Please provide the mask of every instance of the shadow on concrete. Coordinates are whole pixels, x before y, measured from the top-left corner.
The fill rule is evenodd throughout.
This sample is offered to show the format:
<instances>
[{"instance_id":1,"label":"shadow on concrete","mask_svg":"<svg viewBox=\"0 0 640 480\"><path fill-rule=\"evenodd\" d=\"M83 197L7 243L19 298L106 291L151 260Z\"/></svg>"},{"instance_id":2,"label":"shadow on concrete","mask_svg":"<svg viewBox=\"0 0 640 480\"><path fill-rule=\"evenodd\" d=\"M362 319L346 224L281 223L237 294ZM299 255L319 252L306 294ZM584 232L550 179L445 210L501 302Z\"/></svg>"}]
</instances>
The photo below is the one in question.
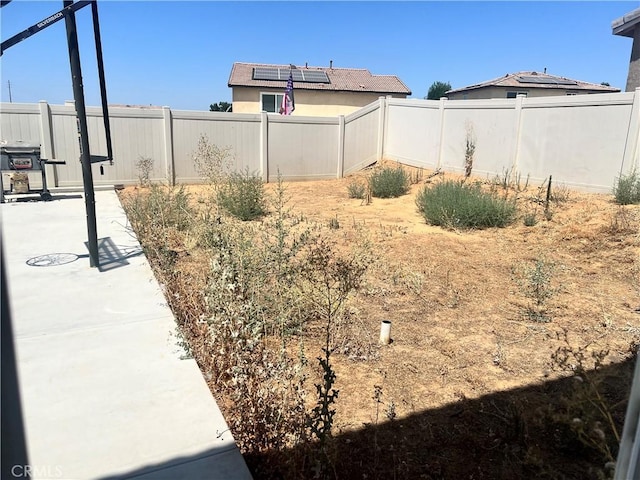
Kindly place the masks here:
<instances>
[{"instance_id":1,"label":"shadow on concrete","mask_svg":"<svg viewBox=\"0 0 640 480\"><path fill-rule=\"evenodd\" d=\"M178 479L201 480L250 480L251 476L237 448L233 444L229 446L209 449L195 455L177 457L168 461L150 465L114 476L102 477L98 480L119 480L128 479L151 480L174 480Z\"/></svg>"},{"instance_id":2,"label":"shadow on concrete","mask_svg":"<svg viewBox=\"0 0 640 480\"><path fill-rule=\"evenodd\" d=\"M143 254L142 248L138 245L130 247L117 246L109 236L98 240L99 264L99 271L103 272L124 266L129 265L128 258L136 257ZM64 265L75 261L81 258L89 258L89 254L59 253L50 253L30 258L26 262L27 265L37 267L52 267ZM87 247L88 243L84 242Z\"/></svg>"},{"instance_id":3,"label":"shadow on concrete","mask_svg":"<svg viewBox=\"0 0 640 480\"><path fill-rule=\"evenodd\" d=\"M330 478L345 479L526 479L530 478L583 479L609 478L612 466L606 463L616 458L618 447L611 425L596 395L602 396L617 432L621 434L636 359L630 354L627 360L587 373L582 380L571 377L542 383L508 391L497 392L475 399L466 399L462 394L459 401L440 408L416 413L405 418L390 420L384 415L389 405L379 405L379 419L375 422L376 404L372 398L371 405L372 422L355 431L337 433L328 443L328 467L320 468L324 455L317 445L308 445L283 451L268 451L244 455L247 463L255 478L292 479Z\"/></svg>"},{"instance_id":4,"label":"shadow on concrete","mask_svg":"<svg viewBox=\"0 0 640 480\"><path fill-rule=\"evenodd\" d=\"M79 194L51 194L51 197L44 198L39 194L29 194L13 195L9 196L5 194L5 202L8 203L17 202L15 203L36 202L48 202L60 200L73 199L80 199L84 197Z\"/></svg>"},{"instance_id":5,"label":"shadow on concrete","mask_svg":"<svg viewBox=\"0 0 640 480\"><path fill-rule=\"evenodd\" d=\"M13 329L6 273L5 268L4 251L0 238L0 275L1 303L0 301L1 317L0 341L1 363L0 376L1 380L0 395L1 406L0 413L1 432L0 437L1 453L0 478L10 478L16 466L21 467L29 464L27 451L20 390L18 378Z\"/></svg>"},{"instance_id":6,"label":"shadow on concrete","mask_svg":"<svg viewBox=\"0 0 640 480\"><path fill-rule=\"evenodd\" d=\"M123 251L116 245L110 237L107 237L98 239L99 266L98 268L100 272L104 272L130 264L126 259L141 255L143 251L139 245L134 247L122 247ZM88 254L84 254L82 258L88 258ZM84 242L86 246L88 250L88 242Z\"/></svg>"}]
</instances>

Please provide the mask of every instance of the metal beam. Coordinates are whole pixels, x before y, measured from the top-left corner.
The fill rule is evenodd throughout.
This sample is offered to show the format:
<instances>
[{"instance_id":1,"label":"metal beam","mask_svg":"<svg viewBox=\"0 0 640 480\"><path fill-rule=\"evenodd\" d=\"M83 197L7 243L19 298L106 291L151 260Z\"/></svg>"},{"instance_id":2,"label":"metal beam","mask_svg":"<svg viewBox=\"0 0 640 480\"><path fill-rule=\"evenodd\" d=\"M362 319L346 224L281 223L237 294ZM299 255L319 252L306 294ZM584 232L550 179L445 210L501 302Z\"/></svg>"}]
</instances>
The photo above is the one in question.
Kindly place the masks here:
<instances>
[{"instance_id":1,"label":"metal beam","mask_svg":"<svg viewBox=\"0 0 640 480\"><path fill-rule=\"evenodd\" d=\"M107 151L107 158L104 160L109 160L113 165L113 158L110 126L108 110L108 105L106 89L102 51L100 31L97 4L95 0L91 2L95 44L96 50L98 71L101 95L102 108L105 131Z\"/></svg>"},{"instance_id":2,"label":"metal beam","mask_svg":"<svg viewBox=\"0 0 640 480\"><path fill-rule=\"evenodd\" d=\"M70 2L64 2L69 4L68 6L48 17L6 40L0 44L0 57L4 52L5 50L53 24L73 13L79 9L90 4L91 0L81 0L76 3Z\"/></svg>"}]
</instances>

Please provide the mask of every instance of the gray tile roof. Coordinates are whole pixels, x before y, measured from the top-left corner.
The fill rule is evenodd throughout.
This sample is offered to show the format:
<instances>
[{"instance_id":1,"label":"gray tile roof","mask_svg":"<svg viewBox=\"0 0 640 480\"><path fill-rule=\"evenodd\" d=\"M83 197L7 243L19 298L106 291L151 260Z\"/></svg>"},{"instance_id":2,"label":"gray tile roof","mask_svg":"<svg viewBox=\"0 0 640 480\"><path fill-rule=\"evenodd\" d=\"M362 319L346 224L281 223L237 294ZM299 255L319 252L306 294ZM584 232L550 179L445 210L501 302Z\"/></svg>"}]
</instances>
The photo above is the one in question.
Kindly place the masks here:
<instances>
[{"instance_id":1,"label":"gray tile roof","mask_svg":"<svg viewBox=\"0 0 640 480\"><path fill-rule=\"evenodd\" d=\"M577 90L584 90L595 91L605 93L620 92L620 89L608 86L581 81L534 71L523 71L504 75L504 76L458 89L449 90L446 94L468 91L486 87L514 87L530 89L554 89ZM543 81L548 78L549 83L532 83L519 81L517 77L536 77ZM568 81L575 82L575 85L559 85L555 81Z\"/></svg>"},{"instance_id":2,"label":"gray tile roof","mask_svg":"<svg viewBox=\"0 0 640 480\"><path fill-rule=\"evenodd\" d=\"M304 90L325 90L330 91L365 92L382 94L396 94L411 95L411 91L396 75L373 75L366 69L297 66L297 68L302 69L326 72L331 83L327 84L299 82L294 83L294 88ZM228 83L229 87L243 86L250 87L285 88L287 81L253 80L253 68L257 67L278 68L289 68L289 65L258 64L235 62L233 66Z\"/></svg>"}]
</instances>

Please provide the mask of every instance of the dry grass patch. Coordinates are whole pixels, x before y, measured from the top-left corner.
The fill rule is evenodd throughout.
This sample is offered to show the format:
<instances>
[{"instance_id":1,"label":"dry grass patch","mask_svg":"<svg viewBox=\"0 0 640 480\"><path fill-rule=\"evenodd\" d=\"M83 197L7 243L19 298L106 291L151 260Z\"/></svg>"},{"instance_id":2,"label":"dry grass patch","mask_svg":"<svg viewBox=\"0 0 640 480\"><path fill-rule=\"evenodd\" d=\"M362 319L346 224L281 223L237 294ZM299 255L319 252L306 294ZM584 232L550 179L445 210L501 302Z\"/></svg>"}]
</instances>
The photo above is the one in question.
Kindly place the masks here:
<instances>
[{"instance_id":1,"label":"dry grass patch","mask_svg":"<svg viewBox=\"0 0 640 480\"><path fill-rule=\"evenodd\" d=\"M428 226L416 208L415 199L421 188L456 176L407 168L408 177L415 179L407 194L393 199L372 198L369 203L350 196L348 187L355 178L289 184L264 186L266 194L277 203L262 220L247 222L203 216L204 204L196 200L205 187L188 187L196 230L171 228L172 234L153 235L164 243L159 245L139 235L157 275L162 278L184 336L223 409L256 478L569 478L605 478L612 473L607 464L616 453L615 433L621 430L634 356L630 348L640 342L640 267L639 206L617 206L611 196L558 191L551 220L542 219L531 228L518 221L504 228L464 231ZM521 215L534 205L538 188L522 184L504 187L504 194L515 200ZM228 326L244 318L221 344L212 329L213 300L229 309L217 314ZM381 347L376 344L381 320L392 320L392 345ZM600 395L608 418L580 406L594 397ZM329 421L310 429L309 417L324 397L326 409L314 416ZM262 384L273 392L258 401L242 398ZM327 383L320 357L328 361L336 378ZM329 304L347 292L331 320ZM122 192L126 204L146 189ZM534 270L517 280L514 271L523 266ZM235 371L232 363L220 365L222 348L226 359L237 358ZM353 266L359 272L357 285L348 279ZM372 170L364 170L353 177L365 181ZM233 285L223 298L211 292ZM592 389L577 388L576 374ZM212 262L226 272L222 277L211 270ZM489 191L496 186L486 181L479 188ZM255 365L273 365L272 373ZM275 410L260 409L270 401ZM230 348L240 338L241 349Z\"/></svg>"}]
</instances>

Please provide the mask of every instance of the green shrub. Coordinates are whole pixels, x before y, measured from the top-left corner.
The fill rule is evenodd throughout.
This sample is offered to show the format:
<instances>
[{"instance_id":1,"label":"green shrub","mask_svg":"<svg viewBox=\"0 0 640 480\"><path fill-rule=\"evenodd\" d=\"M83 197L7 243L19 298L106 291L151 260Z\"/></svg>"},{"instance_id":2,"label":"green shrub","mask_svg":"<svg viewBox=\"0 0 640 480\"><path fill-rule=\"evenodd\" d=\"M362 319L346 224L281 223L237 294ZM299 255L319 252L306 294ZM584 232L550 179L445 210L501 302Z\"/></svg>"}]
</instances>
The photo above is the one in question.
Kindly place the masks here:
<instances>
[{"instance_id":1,"label":"green shrub","mask_svg":"<svg viewBox=\"0 0 640 480\"><path fill-rule=\"evenodd\" d=\"M366 198L366 192L367 186L360 181L353 179L347 187L349 198L362 199Z\"/></svg>"},{"instance_id":2,"label":"green shrub","mask_svg":"<svg viewBox=\"0 0 640 480\"><path fill-rule=\"evenodd\" d=\"M161 271L171 271L176 259L175 243L171 240L178 238L193 226L193 213L190 206L190 198L183 186L177 187L168 187L151 183L148 190L138 190L131 194L123 195L122 204L127 216L131 228L135 233L143 248L145 254L153 266ZM157 278L164 280L163 273L159 273Z\"/></svg>"},{"instance_id":3,"label":"green shrub","mask_svg":"<svg viewBox=\"0 0 640 480\"><path fill-rule=\"evenodd\" d=\"M408 174L400 167L395 168L385 167L373 174L370 179L370 187L372 196L380 198L389 198L398 197L405 194L409 191L410 179Z\"/></svg>"},{"instance_id":4,"label":"green shrub","mask_svg":"<svg viewBox=\"0 0 640 480\"><path fill-rule=\"evenodd\" d=\"M624 205L640 203L640 175L634 170L626 175L621 175L617 180L614 186L613 193L618 204Z\"/></svg>"},{"instance_id":5,"label":"green shrub","mask_svg":"<svg viewBox=\"0 0 640 480\"><path fill-rule=\"evenodd\" d=\"M503 227L513 222L516 216L516 208L515 201L503 199L482 191L479 185L469 185L454 181L447 181L431 187L425 187L418 194L416 201L418 209L428 223L449 228L472 228Z\"/></svg>"},{"instance_id":6,"label":"green shrub","mask_svg":"<svg viewBox=\"0 0 640 480\"><path fill-rule=\"evenodd\" d=\"M255 219L265 215L267 211L264 187L262 178L246 169L242 172L235 172L229 175L218 191L218 202L221 207L233 216L241 220L246 221Z\"/></svg>"},{"instance_id":7,"label":"green shrub","mask_svg":"<svg viewBox=\"0 0 640 480\"><path fill-rule=\"evenodd\" d=\"M133 228L143 242L147 237L153 239L160 230L171 228L181 231L185 231L191 226L192 218L189 203L189 194L185 191L184 186L176 187L167 187L155 184L151 184L148 192L130 196L125 199L127 216Z\"/></svg>"},{"instance_id":8,"label":"green shrub","mask_svg":"<svg viewBox=\"0 0 640 480\"><path fill-rule=\"evenodd\" d=\"M525 226L530 227L534 226L539 222L535 213L528 213L524 215L523 220Z\"/></svg>"},{"instance_id":9,"label":"green shrub","mask_svg":"<svg viewBox=\"0 0 640 480\"><path fill-rule=\"evenodd\" d=\"M547 305L549 300L558 292L558 288L553 286L553 277L555 270L555 265L551 262L543 258L537 258L534 265L522 265L514 268L513 271L516 277L516 281L521 288L523 293L530 301L525 310L525 312L529 320L545 323L551 321L551 317L548 313Z\"/></svg>"}]
</instances>

